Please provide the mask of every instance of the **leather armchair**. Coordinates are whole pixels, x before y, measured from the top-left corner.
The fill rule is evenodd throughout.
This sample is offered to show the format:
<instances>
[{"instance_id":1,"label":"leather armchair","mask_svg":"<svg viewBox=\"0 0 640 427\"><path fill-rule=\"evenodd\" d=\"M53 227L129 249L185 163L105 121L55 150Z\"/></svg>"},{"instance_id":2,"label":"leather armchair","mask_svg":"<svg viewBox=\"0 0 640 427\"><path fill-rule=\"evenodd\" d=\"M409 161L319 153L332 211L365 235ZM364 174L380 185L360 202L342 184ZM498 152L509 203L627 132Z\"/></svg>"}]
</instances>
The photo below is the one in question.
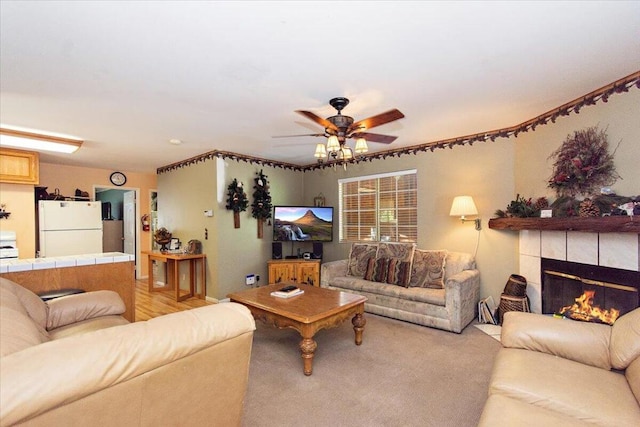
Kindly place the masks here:
<instances>
[{"instance_id":1,"label":"leather armchair","mask_svg":"<svg viewBox=\"0 0 640 427\"><path fill-rule=\"evenodd\" d=\"M118 295L109 291L73 295L44 303L33 293L6 279L0 279L0 379L0 426L27 424L31 426L76 425L240 425L247 383L253 332L255 328L253 317L245 307L232 303L218 304L159 317L145 322L129 323L116 313L125 307Z\"/></svg>"},{"instance_id":2,"label":"leather armchair","mask_svg":"<svg viewBox=\"0 0 640 427\"><path fill-rule=\"evenodd\" d=\"M601 426L640 426L640 308L620 317L612 326L561 319L533 313L510 312L505 313L501 337L503 347L497 355L489 388L489 395L479 425L484 426L596 425Z\"/></svg>"}]
</instances>

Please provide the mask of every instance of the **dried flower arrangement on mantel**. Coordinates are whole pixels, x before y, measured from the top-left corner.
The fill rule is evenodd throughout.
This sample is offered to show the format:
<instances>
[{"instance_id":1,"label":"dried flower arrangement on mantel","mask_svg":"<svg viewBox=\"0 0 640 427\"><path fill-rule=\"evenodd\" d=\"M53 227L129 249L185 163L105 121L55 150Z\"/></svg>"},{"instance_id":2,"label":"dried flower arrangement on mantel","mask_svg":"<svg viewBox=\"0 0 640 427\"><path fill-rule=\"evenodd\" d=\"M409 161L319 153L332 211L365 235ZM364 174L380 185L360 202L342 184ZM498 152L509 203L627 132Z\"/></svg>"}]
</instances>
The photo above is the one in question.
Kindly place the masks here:
<instances>
[{"instance_id":1,"label":"dried flower arrangement on mantel","mask_svg":"<svg viewBox=\"0 0 640 427\"><path fill-rule=\"evenodd\" d=\"M614 163L614 156L617 146L613 153L609 153L609 144L606 130L601 130L596 127L590 127L583 130L575 131L572 135L568 135L563 143L549 158L554 158L553 172L548 184L550 188L554 189L559 197L564 196L575 197L581 195L590 195L596 193L600 188L614 184L620 177L617 172Z\"/></svg>"},{"instance_id":2,"label":"dried flower arrangement on mantel","mask_svg":"<svg viewBox=\"0 0 640 427\"><path fill-rule=\"evenodd\" d=\"M519 195L508 204L505 210L499 209L495 211L496 218L489 221L489 228L514 230L531 229L592 231L597 232L638 232L640 228L640 196L631 197L615 195L607 186L611 185L620 178L615 167L613 154L609 152L609 145L606 132L595 127L590 127L567 136L562 145L548 157L554 159L553 172L548 182L548 187L554 189L558 197L552 204L544 196L533 201L531 197L527 199ZM551 210L552 218L540 218L542 210ZM612 220L604 217L626 217L630 218Z\"/></svg>"}]
</instances>

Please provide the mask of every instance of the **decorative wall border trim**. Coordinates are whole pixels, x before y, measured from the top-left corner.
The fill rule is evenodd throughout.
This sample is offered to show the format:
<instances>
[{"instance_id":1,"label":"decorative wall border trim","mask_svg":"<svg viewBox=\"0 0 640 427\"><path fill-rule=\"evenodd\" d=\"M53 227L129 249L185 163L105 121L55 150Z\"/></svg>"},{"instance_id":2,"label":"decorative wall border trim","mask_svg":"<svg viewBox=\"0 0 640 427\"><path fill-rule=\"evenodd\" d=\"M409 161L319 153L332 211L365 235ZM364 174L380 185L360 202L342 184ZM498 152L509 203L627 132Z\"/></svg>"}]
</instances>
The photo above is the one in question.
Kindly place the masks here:
<instances>
[{"instance_id":1,"label":"decorative wall border trim","mask_svg":"<svg viewBox=\"0 0 640 427\"><path fill-rule=\"evenodd\" d=\"M160 174L185 167L216 158L234 160L238 162L242 161L247 163L298 171L303 171L303 166L266 159L225 151L214 150L209 152L201 154L185 160L157 168L157 174Z\"/></svg>"},{"instance_id":2,"label":"decorative wall border trim","mask_svg":"<svg viewBox=\"0 0 640 427\"><path fill-rule=\"evenodd\" d=\"M594 105L599 102L607 102L611 95L627 92L634 86L640 90L640 70L627 76L578 98L561 106L515 126L453 138L425 143L412 146L362 155L346 162L354 164L362 162L384 159L391 157L399 157L403 155L415 155L420 152L432 152L437 148L451 148L467 144L472 145L477 142L494 141L498 138L508 138L512 136L517 138L518 134L530 131L535 131L536 127L555 122L560 117L567 116L573 113L578 114L582 108ZM231 152L214 150L182 161L158 168L157 173L159 174L184 167L216 157L266 166L304 172L340 165L344 162L328 162L305 165L298 165L254 157Z\"/></svg>"}]
</instances>

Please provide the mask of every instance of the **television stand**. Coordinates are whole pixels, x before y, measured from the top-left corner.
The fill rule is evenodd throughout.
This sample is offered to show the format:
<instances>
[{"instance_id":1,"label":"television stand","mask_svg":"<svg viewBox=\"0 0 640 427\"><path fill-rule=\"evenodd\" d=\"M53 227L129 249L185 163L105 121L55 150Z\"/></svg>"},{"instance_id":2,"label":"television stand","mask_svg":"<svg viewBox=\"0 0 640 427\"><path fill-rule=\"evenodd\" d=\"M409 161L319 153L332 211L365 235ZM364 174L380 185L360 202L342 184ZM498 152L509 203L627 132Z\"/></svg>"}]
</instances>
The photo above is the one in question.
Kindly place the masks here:
<instances>
[{"instance_id":1,"label":"television stand","mask_svg":"<svg viewBox=\"0 0 640 427\"><path fill-rule=\"evenodd\" d=\"M295 259L268 260L268 284L278 283L295 284L304 284L316 286L320 286L320 260Z\"/></svg>"}]
</instances>

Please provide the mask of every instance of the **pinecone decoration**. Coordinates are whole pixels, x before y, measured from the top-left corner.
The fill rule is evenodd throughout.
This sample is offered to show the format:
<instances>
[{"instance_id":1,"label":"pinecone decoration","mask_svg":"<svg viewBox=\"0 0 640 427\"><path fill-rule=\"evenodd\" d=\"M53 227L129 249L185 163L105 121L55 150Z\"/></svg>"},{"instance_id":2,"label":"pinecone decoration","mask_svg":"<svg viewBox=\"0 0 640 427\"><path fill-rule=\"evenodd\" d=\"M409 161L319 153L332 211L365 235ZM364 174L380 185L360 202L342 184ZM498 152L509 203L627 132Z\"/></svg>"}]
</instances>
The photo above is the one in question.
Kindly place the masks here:
<instances>
[{"instance_id":1,"label":"pinecone decoration","mask_svg":"<svg viewBox=\"0 0 640 427\"><path fill-rule=\"evenodd\" d=\"M579 206L579 217L596 217L600 216L600 210L596 204L592 200L587 198L582 201Z\"/></svg>"},{"instance_id":2,"label":"pinecone decoration","mask_svg":"<svg viewBox=\"0 0 640 427\"><path fill-rule=\"evenodd\" d=\"M549 208L549 203L547 198L545 197L541 197L537 199L534 205L534 208L538 211Z\"/></svg>"}]
</instances>

